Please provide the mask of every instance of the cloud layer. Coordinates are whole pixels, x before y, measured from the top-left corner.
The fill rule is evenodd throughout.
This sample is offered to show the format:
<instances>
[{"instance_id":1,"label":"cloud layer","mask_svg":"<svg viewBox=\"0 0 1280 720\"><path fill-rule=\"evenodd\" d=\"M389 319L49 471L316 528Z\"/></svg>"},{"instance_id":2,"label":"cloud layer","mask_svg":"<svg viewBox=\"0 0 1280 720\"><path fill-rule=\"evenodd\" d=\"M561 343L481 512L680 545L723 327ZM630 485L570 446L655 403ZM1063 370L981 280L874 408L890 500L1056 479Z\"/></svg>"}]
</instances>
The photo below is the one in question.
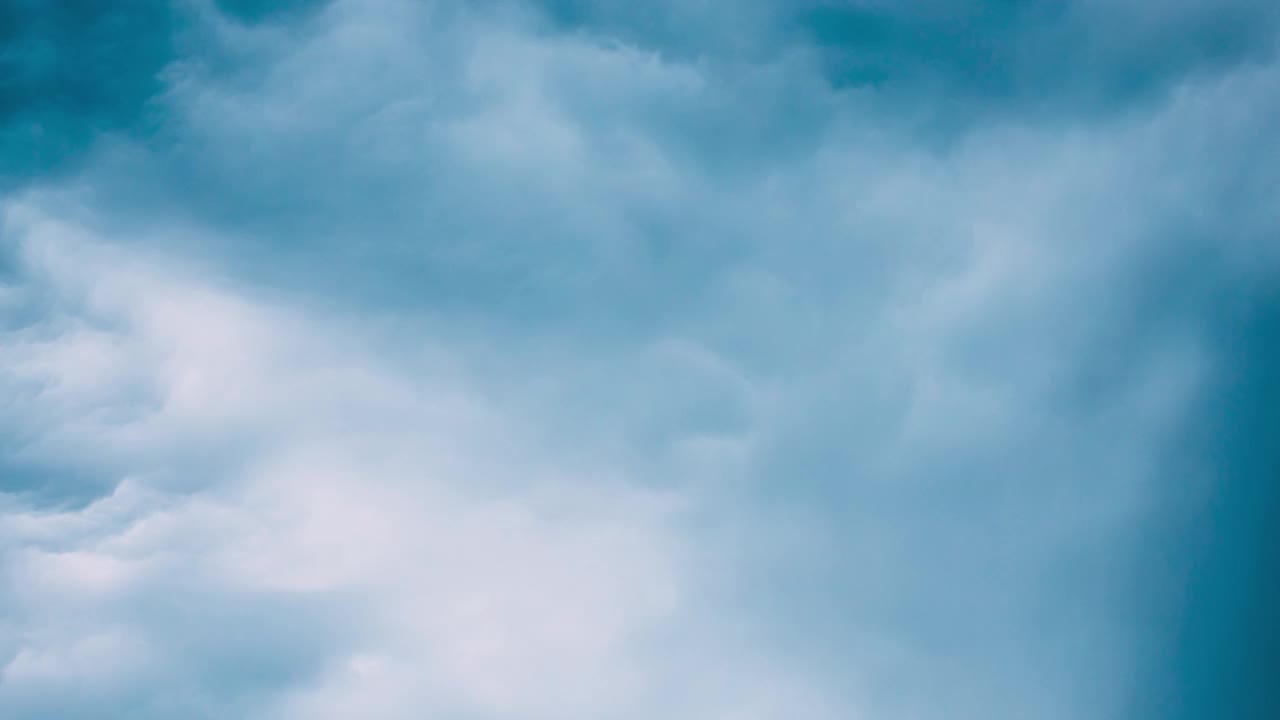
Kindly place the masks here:
<instances>
[{"instance_id":1,"label":"cloud layer","mask_svg":"<svg viewBox=\"0 0 1280 720\"><path fill-rule=\"evenodd\" d=\"M16 3L2 61L16 70L0 109L5 175L0 273L0 706L15 717L486 718L1200 718L1236 697L1235 717L1265 717L1272 701L1261 670L1277 648L1268 598L1271 406L1280 168L1275 13L1267 3L1022 3L978 11L952 3L794 3L334 2L87 5L79 14Z\"/></svg>"}]
</instances>

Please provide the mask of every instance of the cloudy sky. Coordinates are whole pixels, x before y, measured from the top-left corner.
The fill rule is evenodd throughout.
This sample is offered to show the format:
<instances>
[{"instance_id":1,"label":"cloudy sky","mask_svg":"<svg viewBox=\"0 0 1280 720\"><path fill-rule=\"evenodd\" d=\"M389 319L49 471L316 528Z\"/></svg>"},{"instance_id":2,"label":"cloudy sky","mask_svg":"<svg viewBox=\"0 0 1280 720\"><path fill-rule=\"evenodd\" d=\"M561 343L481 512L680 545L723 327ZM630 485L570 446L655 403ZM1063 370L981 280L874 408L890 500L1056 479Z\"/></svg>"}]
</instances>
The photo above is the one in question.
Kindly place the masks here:
<instances>
[{"instance_id":1,"label":"cloudy sky","mask_svg":"<svg viewBox=\"0 0 1280 720\"><path fill-rule=\"evenodd\" d=\"M1280 5L1271 0L916 0L0 0L0 716L7 720L942 720L1271 718L1280 701L1280 528L1280 246Z\"/></svg>"}]
</instances>

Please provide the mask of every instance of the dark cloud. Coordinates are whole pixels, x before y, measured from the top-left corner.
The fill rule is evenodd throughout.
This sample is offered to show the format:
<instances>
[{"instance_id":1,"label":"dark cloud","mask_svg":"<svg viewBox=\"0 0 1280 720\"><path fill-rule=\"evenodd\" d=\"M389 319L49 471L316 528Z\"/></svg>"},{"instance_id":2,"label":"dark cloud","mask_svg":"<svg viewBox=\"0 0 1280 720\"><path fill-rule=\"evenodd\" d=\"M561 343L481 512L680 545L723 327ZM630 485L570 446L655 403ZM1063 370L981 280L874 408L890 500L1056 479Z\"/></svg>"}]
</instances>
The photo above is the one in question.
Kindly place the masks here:
<instances>
[{"instance_id":1,"label":"dark cloud","mask_svg":"<svg viewBox=\"0 0 1280 720\"><path fill-rule=\"evenodd\" d=\"M1275 366L1280 360L1280 321L1273 277L1262 282L1242 280L1205 303L1220 370L1185 423L1186 430L1167 454L1168 493L1164 511L1147 524L1136 569L1135 620L1148 628L1146 682L1134 702L1133 717L1196 720L1224 713L1248 719L1271 717L1280 705L1274 674L1280 658L1280 587L1275 559L1280 556L1280 536L1273 521L1280 510L1280 456L1271 440L1280 429Z\"/></svg>"},{"instance_id":2,"label":"dark cloud","mask_svg":"<svg viewBox=\"0 0 1280 720\"><path fill-rule=\"evenodd\" d=\"M1155 6L1146 3L1044 2L971 3L935 2L909 5L875 2L823 3L806 12L802 23L822 45L833 81L839 84L913 88L927 98L949 102L979 101L1017 103L1055 111L1108 108L1151 95L1197 73L1219 71L1239 63L1264 57L1274 50L1279 12L1272 3L1244 0L1222 3L1191 0Z\"/></svg>"},{"instance_id":3,"label":"dark cloud","mask_svg":"<svg viewBox=\"0 0 1280 720\"><path fill-rule=\"evenodd\" d=\"M161 87L160 72L174 57L174 13L168 2L91 0L85 2L6 0L0 6L0 178L7 184L32 174L53 170L81 155L100 134L136 130L147 123L147 100Z\"/></svg>"},{"instance_id":4,"label":"dark cloud","mask_svg":"<svg viewBox=\"0 0 1280 720\"><path fill-rule=\"evenodd\" d=\"M253 23L266 21L295 22L299 17L322 8L329 0L215 0L215 7L228 16L242 22Z\"/></svg>"},{"instance_id":5,"label":"dark cloud","mask_svg":"<svg viewBox=\"0 0 1280 720\"><path fill-rule=\"evenodd\" d=\"M148 137L165 124L164 112L151 101L165 87L164 72L172 61L199 59L202 43L198 19L205 6L199 1L138 0L3 0L0 4L0 189L71 167L103 136ZM215 6L230 18L246 23L290 21L325 4L320 0L219 0Z\"/></svg>"},{"instance_id":6,"label":"dark cloud","mask_svg":"<svg viewBox=\"0 0 1280 720\"><path fill-rule=\"evenodd\" d=\"M818 61L813 71L835 87L881 94L877 110L910 119L928 132L954 132L954 127L1005 116L1060 122L1123 111L1137 103L1151 102L1184 80L1266 58L1275 51L1280 14L1275 4L1264 0L1176 0L1170 3L1014 0L1003 2L962 2L946 0L906 3L855 0L757 1L722 7L713 3L643 4L549 0L535 3L558 28L633 44L674 57L717 63L773 61L790 54L814 52Z\"/></svg>"}]
</instances>

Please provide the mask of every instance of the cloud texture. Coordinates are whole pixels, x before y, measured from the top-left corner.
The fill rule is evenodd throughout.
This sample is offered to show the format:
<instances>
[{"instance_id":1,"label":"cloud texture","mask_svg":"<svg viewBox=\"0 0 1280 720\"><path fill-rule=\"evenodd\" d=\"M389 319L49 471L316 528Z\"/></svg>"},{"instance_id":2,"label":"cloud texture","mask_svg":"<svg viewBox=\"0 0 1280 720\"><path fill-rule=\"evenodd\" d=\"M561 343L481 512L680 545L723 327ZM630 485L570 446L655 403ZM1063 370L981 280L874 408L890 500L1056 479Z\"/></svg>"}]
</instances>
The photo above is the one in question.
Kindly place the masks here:
<instances>
[{"instance_id":1,"label":"cloud texture","mask_svg":"<svg viewBox=\"0 0 1280 720\"><path fill-rule=\"evenodd\" d=\"M1134 718L1269 717L1277 642L1273 559L1276 285L1280 264L1280 76L1271 3L732 3L343 0L283 3L186 1L167 3L3 4L0 119L0 716L11 718L540 718Z\"/></svg>"}]
</instances>

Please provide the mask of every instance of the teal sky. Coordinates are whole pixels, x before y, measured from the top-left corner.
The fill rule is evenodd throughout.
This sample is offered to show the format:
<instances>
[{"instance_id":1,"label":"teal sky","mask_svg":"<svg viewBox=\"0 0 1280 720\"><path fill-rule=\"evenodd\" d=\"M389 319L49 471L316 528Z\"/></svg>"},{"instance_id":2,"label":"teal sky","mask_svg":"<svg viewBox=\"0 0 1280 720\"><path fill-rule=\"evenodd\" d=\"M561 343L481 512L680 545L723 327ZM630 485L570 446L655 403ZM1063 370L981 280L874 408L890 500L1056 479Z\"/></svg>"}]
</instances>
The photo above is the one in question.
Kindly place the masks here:
<instances>
[{"instance_id":1,"label":"teal sky","mask_svg":"<svg viewBox=\"0 0 1280 720\"><path fill-rule=\"evenodd\" d=\"M1270 517L1280 508L1280 5L1264 1L652 0L0 0L0 718L366 720L1143 720L1276 717L1280 656L1280 535Z\"/></svg>"}]
</instances>

